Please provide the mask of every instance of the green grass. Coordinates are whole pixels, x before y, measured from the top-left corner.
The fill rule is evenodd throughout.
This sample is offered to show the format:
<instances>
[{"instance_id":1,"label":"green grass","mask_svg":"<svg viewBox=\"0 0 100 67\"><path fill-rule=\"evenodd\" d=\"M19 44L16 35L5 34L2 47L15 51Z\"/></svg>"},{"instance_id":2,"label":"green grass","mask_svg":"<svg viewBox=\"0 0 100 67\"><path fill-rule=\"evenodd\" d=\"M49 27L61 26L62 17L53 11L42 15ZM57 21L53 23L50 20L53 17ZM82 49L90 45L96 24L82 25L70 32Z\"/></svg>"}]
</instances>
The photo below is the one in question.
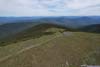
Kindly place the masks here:
<instances>
[{"instance_id":1,"label":"green grass","mask_svg":"<svg viewBox=\"0 0 100 67\"><path fill-rule=\"evenodd\" d=\"M8 56L6 55L12 54L26 47L38 44L45 43L45 41L49 40L56 37L56 36L62 34L58 32L56 28L50 28L49 30L48 28L48 32L50 30L51 32L52 29L55 30L56 33L43 36L42 36L39 38L35 38L35 39L31 37L29 40L21 41L20 41L16 43L9 44L0 48L0 54L1 52L0 57Z\"/></svg>"},{"instance_id":2,"label":"green grass","mask_svg":"<svg viewBox=\"0 0 100 67\"><path fill-rule=\"evenodd\" d=\"M42 36L55 34L56 32L56 28L60 29L59 31L65 30L59 27L54 25L45 24L41 24L39 25L38 25L26 30L14 35L9 35L9 36L5 38L0 40L0 47L2 47L10 44L15 43L22 41L25 41L31 39L36 39L41 37ZM50 28L55 28L54 30ZM47 30L49 29L52 31Z\"/></svg>"},{"instance_id":3,"label":"green grass","mask_svg":"<svg viewBox=\"0 0 100 67\"><path fill-rule=\"evenodd\" d=\"M23 38L22 34L20 34L22 39L19 39L17 43L12 42L11 44L4 46L0 48L0 60L5 57L9 55L11 55L11 56L7 58L0 61L0 67L69 67L81 67L79 66L84 64L93 65L100 65L100 53L99 55L100 49L100 34L95 33L77 32L73 32L65 31L65 29L53 27L48 27L50 28L44 26L45 30L41 30L41 28L35 29L42 32L42 36L40 36L35 38L34 39L34 35L37 35L37 36L39 35L37 31L37 34L32 33L30 34L28 32L24 32L29 34L29 38L25 37L25 39L24 41L22 40ZM27 48L28 47L35 45L36 45L38 44L40 45L23 51L19 53L18 52L22 50ZM64 32L68 33L66 34L62 33ZM33 32L32 29L31 32ZM51 34L52 33L54 34Z\"/></svg>"}]
</instances>

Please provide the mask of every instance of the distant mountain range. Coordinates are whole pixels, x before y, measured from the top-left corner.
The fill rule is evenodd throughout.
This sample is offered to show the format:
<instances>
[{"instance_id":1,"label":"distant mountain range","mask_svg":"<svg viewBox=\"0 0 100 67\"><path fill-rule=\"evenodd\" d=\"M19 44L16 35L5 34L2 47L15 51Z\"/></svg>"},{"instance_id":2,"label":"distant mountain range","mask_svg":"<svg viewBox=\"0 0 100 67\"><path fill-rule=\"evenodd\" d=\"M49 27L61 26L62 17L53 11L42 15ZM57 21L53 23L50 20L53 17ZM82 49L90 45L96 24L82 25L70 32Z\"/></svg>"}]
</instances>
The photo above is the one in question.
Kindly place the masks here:
<instances>
[{"instance_id":1,"label":"distant mountain range","mask_svg":"<svg viewBox=\"0 0 100 67\"><path fill-rule=\"evenodd\" d=\"M47 23L51 23L61 25L72 28L77 28L83 26L94 24L100 24L100 16L81 16L83 17L79 16L64 16L58 17L60 16L56 17L51 17L53 16L49 17L43 17L39 16L41 17L0 17L0 25L6 23L16 23L20 22L18 23L23 22L35 22L40 23L38 22Z\"/></svg>"},{"instance_id":2,"label":"distant mountain range","mask_svg":"<svg viewBox=\"0 0 100 67\"><path fill-rule=\"evenodd\" d=\"M74 17L76 16L68 17L63 16L61 17L0 17L0 24L1 22L0 27L0 39L6 37L10 35L16 34L32 27L39 24L51 24L63 27L69 29L81 31L90 32L100 32L100 17L92 17L94 16L90 17L85 17L87 16L81 17Z\"/></svg>"},{"instance_id":3,"label":"distant mountain range","mask_svg":"<svg viewBox=\"0 0 100 67\"><path fill-rule=\"evenodd\" d=\"M40 19L40 22L51 23L60 25L71 28L79 28L83 26L95 24L100 24L100 17L95 18L93 17L54 17L48 18L49 17Z\"/></svg>"}]
</instances>

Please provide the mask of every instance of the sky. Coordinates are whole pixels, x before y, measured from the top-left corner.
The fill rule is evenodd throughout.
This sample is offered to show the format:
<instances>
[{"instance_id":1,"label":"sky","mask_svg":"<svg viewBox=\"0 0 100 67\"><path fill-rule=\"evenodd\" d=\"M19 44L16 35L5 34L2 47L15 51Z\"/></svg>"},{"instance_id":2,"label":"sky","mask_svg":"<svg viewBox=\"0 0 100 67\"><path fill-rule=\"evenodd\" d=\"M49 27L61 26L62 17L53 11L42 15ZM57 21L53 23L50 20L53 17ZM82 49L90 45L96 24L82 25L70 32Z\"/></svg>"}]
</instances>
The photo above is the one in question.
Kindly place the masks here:
<instances>
[{"instance_id":1,"label":"sky","mask_svg":"<svg viewBox=\"0 0 100 67\"><path fill-rule=\"evenodd\" d=\"M100 0L0 0L0 16L100 16Z\"/></svg>"}]
</instances>

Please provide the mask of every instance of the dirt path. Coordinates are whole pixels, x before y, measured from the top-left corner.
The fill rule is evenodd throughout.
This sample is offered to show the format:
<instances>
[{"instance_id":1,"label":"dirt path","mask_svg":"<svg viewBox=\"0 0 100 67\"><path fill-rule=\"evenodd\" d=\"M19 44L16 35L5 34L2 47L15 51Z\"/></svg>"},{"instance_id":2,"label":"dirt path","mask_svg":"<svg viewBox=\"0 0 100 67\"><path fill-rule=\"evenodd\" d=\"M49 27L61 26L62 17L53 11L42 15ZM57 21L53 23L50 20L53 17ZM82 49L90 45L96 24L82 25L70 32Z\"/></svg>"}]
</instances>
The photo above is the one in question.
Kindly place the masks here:
<instances>
[{"instance_id":1,"label":"dirt path","mask_svg":"<svg viewBox=\"0 0 100 67\"><path fill-rule=\"evenodd\" d=\"M60 35L58 36L56 36L40 44L33 45L23 49L19 51L14 54L9 55L2 58L0 58L0 62L4 61L12 57L20 54L23 53L23 52L28 50L32 48L40 46L56 38L62 36Z\"/></svg>"}]
</instances>

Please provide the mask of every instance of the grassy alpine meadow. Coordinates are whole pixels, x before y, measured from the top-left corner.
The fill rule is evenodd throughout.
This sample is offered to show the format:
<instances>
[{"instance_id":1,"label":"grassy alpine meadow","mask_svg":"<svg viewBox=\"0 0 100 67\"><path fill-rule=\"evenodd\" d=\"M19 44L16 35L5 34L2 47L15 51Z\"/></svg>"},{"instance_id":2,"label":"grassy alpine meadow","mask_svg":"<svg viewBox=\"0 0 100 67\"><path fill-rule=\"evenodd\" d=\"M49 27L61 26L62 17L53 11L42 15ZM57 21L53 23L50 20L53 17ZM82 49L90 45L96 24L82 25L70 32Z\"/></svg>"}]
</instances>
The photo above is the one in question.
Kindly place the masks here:
<instances>
[{"instance_id":1,"label":"grassy alpine meadow","mask_svg":"<svg viewBox=\"0 0 100 67\"><path fill-rule=\"evenodd\" d=\"M16 39L13 41L8 40L7 42L9 41L12 43L5 43L5 45L0 47L0 67L80 67L80 66L85 64L90 65L100 65L100 34L98 33L80 32L73 32L66 29L60 28L53 26L47 26L43 25L45 26L40 26L34 29L35 28L31 28L31 30L26 31L22 33L18 34L17 35ZM38 34L34 33L37 32Z\"/></svg>"}]
</instances>

